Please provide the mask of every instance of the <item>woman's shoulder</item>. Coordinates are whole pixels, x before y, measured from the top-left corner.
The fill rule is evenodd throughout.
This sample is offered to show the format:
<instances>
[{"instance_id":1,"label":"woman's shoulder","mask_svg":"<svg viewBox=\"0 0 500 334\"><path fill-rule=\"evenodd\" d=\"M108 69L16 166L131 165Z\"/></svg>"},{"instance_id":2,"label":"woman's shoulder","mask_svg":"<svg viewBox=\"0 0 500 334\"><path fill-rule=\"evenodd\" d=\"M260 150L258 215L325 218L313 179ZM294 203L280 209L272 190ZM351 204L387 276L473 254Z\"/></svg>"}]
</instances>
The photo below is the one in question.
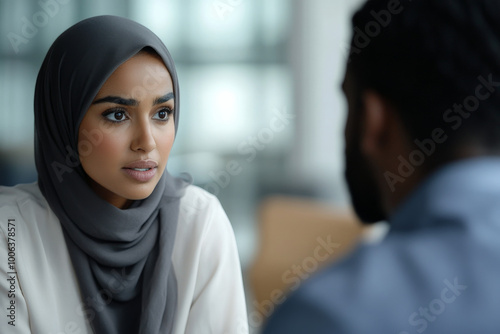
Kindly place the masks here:
<instances>
[{"instance_id":1,"label":"woman's shoulder","mask_svg":"<svg viewBox=\"0 0 500 334\"><path fill-rule=\"evenodd\" d=\"M9 226L9 222L15 222L17 228L23 235L26 244L31 244L33 240L42 238L48 243L53 242L53 236L58 235L60 228L59 222L39 188L37 182L27 184L21 184L11 187L0 186L0 229L5 232Z\"/></svg>"},{"instance_id":2,"label":"woman's shoulder","mask_svg":"<svg viewBox=\"0 0 500 334\"><path fill-rule=\"evenodd\" d=\"M180 229L182 234L185 234L200 238L209 231L226 229L230 224L226 214L221 204L216 196L197 186L193 185L189 185L186 189L185 195L181 198L179 213L179 222L178 229Z\"/></svg>"},{"instance_id":3,"label":"woman's shoulder","mask_svg":"<svg viewBox=\"0 0 500 334\"><path fill-rule=\"evenodd\" d=\"M16 214L34 208L45 209L49 206L41 193L37 182L32 182L34 183L20 184L11 187L5 186L0 186L0 221L2 221L5 216Z\"/></svg>"},{"instance_id":4,"label":"woman's shoulder","mask_svg":"<svg viewBox=\"0 0 500 334\"><path fill-rule=\"evenodd\" d=\"M214 195L203 189L194 185L190 185L186 188L184 196L181 199L181 210L195 212L200 211L204 211L208 210L213 209L214 206L220 206L220 202Z\"/></svg>"}]
</instances>

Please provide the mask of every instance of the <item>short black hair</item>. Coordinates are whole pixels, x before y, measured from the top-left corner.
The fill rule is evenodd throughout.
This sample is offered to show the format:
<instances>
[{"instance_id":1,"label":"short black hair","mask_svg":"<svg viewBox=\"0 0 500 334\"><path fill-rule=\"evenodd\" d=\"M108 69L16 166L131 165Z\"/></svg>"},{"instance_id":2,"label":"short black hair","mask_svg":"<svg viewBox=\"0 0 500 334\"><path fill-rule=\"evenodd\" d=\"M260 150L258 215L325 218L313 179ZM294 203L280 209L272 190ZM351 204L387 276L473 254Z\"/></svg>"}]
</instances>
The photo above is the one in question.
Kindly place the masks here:
<instances>
[{"instance_id":1,"label":"short black hair","mask_svg":"<svg viewBox=\"0 0 500 334\"><path fill-rule=\"evenodd\" d=\"M361 90L373 89L394 104L411 140L429 138L434 129L443 128L448 138L446 144L447 151L473 144L485 149L498 151L500 147L500 0L369 0L354 15L352 20L353 34L348 64L348 70ZM462 114L456 111L462 105Z\"/></svg>"}]
</instances>

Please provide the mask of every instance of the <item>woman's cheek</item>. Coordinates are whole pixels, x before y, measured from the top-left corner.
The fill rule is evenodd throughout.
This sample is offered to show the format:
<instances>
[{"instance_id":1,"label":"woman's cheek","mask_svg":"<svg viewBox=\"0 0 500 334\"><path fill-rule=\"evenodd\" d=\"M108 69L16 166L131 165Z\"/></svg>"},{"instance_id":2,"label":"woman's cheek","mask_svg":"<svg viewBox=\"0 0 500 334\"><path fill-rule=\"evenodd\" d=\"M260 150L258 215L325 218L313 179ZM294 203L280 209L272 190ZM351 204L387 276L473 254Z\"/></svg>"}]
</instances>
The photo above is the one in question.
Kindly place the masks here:
<instances>
[{"instance_id":1,"label":"woman's cheek","mask_svg":"<svg viewBox=\"0 0 500 334\"><path fill-rule=\"evenodd\" d=\"M97 155L103 159L108 160L112 157L121 155L121 153L125 152L127 146L126 139L128 138L123 134L108 134L104 135L102 143L98 147L96 151Z\"/></svg>"},{"instance_id":2,"label":"woman's cheek","mask_svg":"<svg viewBox=\"0 0 500 334\"><path fill-rule=\"evenodd\" d=\"M160 154L164 159L168 159L168 157L172 148L175 137L175 129L176 128L172 127L172 130L167 132L168 133L163 134L157 142L157 146L160 152Z\"/></svg>"}]
</instances>

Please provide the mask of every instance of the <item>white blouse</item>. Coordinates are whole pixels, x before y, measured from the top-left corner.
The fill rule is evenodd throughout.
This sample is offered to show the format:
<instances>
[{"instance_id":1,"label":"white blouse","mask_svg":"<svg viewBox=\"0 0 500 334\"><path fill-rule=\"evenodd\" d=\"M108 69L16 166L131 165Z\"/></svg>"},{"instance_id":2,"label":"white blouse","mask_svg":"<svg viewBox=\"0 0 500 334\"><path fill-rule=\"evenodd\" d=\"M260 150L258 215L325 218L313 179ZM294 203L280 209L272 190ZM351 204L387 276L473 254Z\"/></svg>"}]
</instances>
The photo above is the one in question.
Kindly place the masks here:
<instances>
[{"instance_id":1,"label":"white blouse","mask_svg":"<svg viewBox=\"0 0 500 334\"><path fill-rule=\"evenodd\" d=\"M90 301L81 300L78 284L59 221L38 188L37 182L10 187L0 187L0 333L80 334L93 333L85 318L85 314L92 311ZM216 197L195 186L189 186L180 204L180 213L172 259L178 285L178 307L174 330L175 334L189 333L198 334L248 334L247 318L240 265L232 227L222 207Z\"/></svg>"}]
</instances>

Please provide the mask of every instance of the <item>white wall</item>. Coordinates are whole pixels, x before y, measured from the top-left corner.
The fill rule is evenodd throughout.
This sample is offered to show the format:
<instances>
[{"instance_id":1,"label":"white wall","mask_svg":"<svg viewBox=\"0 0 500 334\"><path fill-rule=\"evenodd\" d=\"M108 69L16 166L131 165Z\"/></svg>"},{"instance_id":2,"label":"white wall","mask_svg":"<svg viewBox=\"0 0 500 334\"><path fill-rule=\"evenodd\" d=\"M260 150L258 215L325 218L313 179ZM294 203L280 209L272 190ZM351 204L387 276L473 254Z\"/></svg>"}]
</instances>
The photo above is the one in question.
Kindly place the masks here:
<instances>
[{"instance_id":1,"label":"white wall","mask_svg":"<svg viewBox=\"0 0 500 334\"><path fill-rule=\"evenodd\" d=\"M295 105L297 116L295 146L295 153L290 159L296 177L316 186L325 196L339 203L345 203L348 199L343 177L344 162L343 157L344 144L343 132L347 107L340 88L344 73L347 48L350 38L350 22L353 11L364 1L356 0L326 0L302 1L298 0L296 6L290 53L292 57L294 76Z\"/></svg>"}]
</instances>

